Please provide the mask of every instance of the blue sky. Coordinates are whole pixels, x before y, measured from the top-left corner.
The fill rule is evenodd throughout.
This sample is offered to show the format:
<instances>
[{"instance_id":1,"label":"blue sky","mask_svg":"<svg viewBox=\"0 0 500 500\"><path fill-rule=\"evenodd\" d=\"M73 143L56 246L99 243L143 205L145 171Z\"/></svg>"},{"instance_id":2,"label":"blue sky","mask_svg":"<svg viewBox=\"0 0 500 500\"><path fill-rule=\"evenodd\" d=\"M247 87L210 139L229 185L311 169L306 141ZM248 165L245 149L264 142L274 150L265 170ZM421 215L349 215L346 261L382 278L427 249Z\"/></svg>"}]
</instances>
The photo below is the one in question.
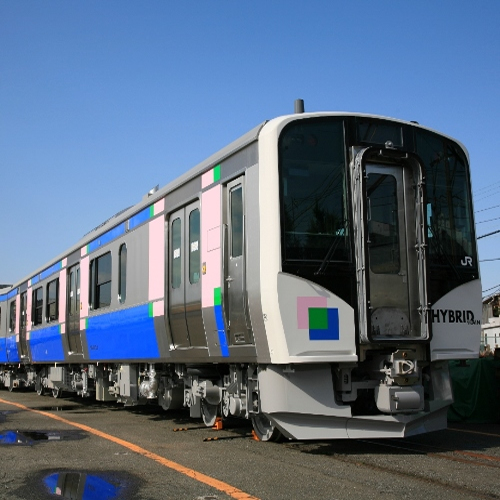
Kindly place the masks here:
<instances>
[{"instance_id":1,"label":"blue sky","mask_svg":"<svg viewBox=\"0 0 500 500\"><path fill-rule=\"evenodd\" d=\"M348 111L372 113L420 122L461 140L470 152L471 162L479 235L500 229L500 219L482 223L500 216L500 198L496 147L499 135L500 43L500 3L496 0L345 1L311 0L307 2L256 0L249 2L223 0L180 2L164 0L76 0L16 1L0 0L0 167L2 174L0 205L0 282L16 282L80 240L81 236L118 211L137 202L157 183L161 186L266 119L292 112L294 99L303 97L307 111ZM484 290L500 285L500 260L481 263ZM480 259L500 258L500 235L479 240Z\"/></svg>"}]
</instances>

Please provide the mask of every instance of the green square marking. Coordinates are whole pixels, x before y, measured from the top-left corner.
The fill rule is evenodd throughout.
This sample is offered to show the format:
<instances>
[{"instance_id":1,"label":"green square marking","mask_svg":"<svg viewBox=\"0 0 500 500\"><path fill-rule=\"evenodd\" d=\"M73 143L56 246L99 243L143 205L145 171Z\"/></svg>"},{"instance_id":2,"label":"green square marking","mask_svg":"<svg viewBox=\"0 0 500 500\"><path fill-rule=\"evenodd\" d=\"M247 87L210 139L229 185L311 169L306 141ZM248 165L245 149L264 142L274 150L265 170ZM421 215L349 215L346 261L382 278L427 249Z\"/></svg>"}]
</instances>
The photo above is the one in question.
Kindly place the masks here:
<instances>
[{"instance_id":1,"label":"green square marking","mask_svg":"<svg viewBox=\"0 0 500 500\"><path fill-rule=\"evenodd\" d=\"M154 205L151 205L149 208L149 216L150 218L154 217Z\"/></svg>"},{"instance_id":2,"label":"green square marking","mask_svg":"<svg viewBox=\"0 0 500 500\"><path fill-rule=\"evenodd\" d=\"M149 306L148 308L148 312L149 318L153 318L154 317L153 314L153 303L149 303L148 306Z\"/></svg>"},{"instance_id":3,"label":"green square marking","mask_svg":"<svg viewBox=\"0 0 500 500\"><path fill-rule=\"evenodd\" d=\"M309 314L309 329L321 330L328 329L328 319L327 308L309 308L308 312Z\"/></svg>"},{"instance_id":4,"label":"green square marking","mask_svg":"<svg viewBox=\"0 0 500 500\"><path fill-rule=\"evenodd\" d=\"M220 164L216 166L215 166L213 170L213 182L218 182L220 179Z\"/></svg>"},{"instance_id":5,"label":"green square marking","mask_svg":"<svg viewBox=\"0 0 500 500\"><path fill-rule=\"evenodd\" d=\"M221 304L221 289L219 286L218 288L214 288L214 306L222 305Z\"/></svg>"}]
</instances>

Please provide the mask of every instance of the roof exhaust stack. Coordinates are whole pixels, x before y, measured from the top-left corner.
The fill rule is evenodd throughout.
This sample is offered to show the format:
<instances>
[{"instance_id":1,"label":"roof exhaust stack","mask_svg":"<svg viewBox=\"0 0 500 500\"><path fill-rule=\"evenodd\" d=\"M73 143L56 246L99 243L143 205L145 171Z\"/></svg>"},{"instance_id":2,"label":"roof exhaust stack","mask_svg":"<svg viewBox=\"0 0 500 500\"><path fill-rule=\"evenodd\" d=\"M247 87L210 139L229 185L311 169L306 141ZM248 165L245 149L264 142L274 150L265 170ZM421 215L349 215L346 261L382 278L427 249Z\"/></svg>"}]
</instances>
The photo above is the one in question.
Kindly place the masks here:
<instances>
[{"instance_id":1,"label":"roof exhaust stack","mask_svg":"<svg viewBox=\"0 0 500 500\"><path fill-rule=\"evenodd\" d=\"M294 105L294 112L297 113L304 113L304 100L302 99L296 99Z\"/></svg>"}]
</instances>

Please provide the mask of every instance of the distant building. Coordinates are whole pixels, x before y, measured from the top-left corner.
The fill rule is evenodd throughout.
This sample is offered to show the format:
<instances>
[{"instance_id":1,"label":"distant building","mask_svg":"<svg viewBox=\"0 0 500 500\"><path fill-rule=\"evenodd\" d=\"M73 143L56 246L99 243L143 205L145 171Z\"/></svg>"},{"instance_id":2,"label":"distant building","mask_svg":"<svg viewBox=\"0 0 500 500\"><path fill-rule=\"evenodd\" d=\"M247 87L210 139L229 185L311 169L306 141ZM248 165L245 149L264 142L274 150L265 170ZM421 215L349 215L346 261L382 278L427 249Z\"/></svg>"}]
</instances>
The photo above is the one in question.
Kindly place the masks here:
<instances>
[{"instance_id":1,"label":"distant building","mask_svg":"<svg viewBox=\"0 0 500 500\"><path fill-rule=\"evenodd\" d=\"M481 333L481 347L482 351L489 344L491 351L494 351L496 347L500 347L500 293L496 293L483 299Z\"/></svg>"}]
</instances>

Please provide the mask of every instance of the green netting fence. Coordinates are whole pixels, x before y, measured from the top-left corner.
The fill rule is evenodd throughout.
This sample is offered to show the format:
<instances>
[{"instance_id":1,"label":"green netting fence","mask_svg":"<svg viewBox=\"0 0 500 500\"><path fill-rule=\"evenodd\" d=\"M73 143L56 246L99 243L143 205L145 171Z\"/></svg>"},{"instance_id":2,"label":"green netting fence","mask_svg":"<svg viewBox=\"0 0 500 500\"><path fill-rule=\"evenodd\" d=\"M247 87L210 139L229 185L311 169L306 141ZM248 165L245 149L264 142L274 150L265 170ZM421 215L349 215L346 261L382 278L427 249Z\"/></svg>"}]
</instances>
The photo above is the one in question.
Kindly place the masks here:
<instances>
[{"instance_id":1,"label":"green netting fence","mask_svg":"<svg viewBox=\"0 0 500 500\"><path fill-rule=\"evenodd\" d=\"M450 361L449 366L454 396L454 402L448 412L448 422L462 422L479 424L484 423L500 423L500 358L488 357L463 361Z\"/></svg>"}]
</instances>

